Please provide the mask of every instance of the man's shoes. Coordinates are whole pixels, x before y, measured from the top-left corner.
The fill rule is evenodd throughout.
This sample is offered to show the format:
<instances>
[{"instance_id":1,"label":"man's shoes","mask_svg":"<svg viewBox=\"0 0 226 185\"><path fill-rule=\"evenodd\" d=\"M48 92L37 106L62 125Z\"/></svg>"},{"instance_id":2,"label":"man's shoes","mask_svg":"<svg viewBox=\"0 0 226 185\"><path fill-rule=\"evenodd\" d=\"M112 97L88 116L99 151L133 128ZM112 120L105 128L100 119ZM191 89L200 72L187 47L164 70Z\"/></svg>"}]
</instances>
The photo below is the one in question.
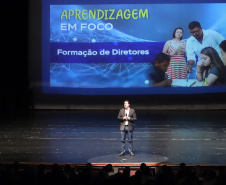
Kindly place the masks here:
<instances>
[{"instance_id":1,"label":"man's shoes","mask_svg":"<svg viewBox=\"0 0 226 185\"><path fill-rule=\"evenodd\" d=\"M135 156L136 155L132 152L131 151L129 155L131 156Z\"/></svg>"},{"instance_id":2,"label":"man's shoes","mask_svg":"<svg viewBox=\"0 0 226 185\"><path fill-rule=\"evenodd\" d=\"M125 153L121 152L118 156L124 156Z\"/></svg>"}]
</instances>

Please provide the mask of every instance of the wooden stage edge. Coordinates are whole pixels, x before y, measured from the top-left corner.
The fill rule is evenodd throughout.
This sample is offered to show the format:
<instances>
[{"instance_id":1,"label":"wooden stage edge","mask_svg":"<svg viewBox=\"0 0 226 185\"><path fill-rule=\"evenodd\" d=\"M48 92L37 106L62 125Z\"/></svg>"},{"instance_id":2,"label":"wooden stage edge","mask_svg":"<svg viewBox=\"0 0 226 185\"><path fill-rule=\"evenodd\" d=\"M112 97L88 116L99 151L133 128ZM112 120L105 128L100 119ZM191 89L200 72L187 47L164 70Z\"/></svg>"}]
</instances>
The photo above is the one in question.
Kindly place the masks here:
<instances>
[{"instance_id":1,"label":"wooden stage edge","mask_svg":"<svg viewBox=\"0 0 226 185\"><path fill-rule=\"evenodd\" d=\"M91 163L93 167L103 167L107 165L107 164L111 164L114 167L127 167L125 166L134 167L140 167L141 163ZM36 166L41 165L52 166L50 165L56 164L56 163L38 162L23 162L15 161L17 162L21 165L23 166L30 165ZM167 166L176 167L180 166L180 163L171 163L173 164L165 163L144 163L148 166L153 167L160 167L165 165ZM216 164L186 164L186 166L197 167L213 167L226 166L226 164L220 164L222 165ZM64 166L68 164L72 166L81 167L87 166L85 165L88 163L57 163L57 164L61 166ZM10 165L14 163L12 162L5 162L1 163L0 161L0 165Z\"/></svg>"}]
</instances>

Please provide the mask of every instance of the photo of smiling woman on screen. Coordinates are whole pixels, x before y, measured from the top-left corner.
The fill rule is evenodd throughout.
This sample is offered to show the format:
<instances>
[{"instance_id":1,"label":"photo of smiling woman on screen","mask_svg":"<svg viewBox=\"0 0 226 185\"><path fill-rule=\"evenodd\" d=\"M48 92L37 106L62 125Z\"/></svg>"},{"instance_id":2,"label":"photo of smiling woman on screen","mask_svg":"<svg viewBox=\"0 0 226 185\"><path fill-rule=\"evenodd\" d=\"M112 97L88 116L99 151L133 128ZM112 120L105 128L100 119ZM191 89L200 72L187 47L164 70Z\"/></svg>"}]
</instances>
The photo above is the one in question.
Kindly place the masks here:
<instances>
[{"instance_id":1,"label":"photo of smiling woman on screen","mask_svg":"<svg viewBox=\"0 0 226 185\"><path fill-rule=\"evenodd\" d=\"M170 64L168 68L167 74L170 79L186 79L187 77L187 67L185 57L185 51L186 45L185 41L182 40L183 36L183 29L179 27L173 31L173 39L166 42L163 49L163 53L165 53L169 55L170 57Z\"/></svg>"}]
</instances>

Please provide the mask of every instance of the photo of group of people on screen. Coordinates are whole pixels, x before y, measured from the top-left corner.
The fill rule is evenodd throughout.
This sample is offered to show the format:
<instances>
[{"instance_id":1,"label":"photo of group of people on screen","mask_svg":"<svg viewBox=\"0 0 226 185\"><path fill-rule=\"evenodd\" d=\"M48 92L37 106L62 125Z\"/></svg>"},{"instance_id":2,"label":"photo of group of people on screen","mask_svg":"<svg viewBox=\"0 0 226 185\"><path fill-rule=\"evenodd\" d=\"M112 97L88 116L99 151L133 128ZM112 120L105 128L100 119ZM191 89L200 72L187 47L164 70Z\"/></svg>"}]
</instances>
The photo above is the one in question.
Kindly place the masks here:
<instances>
[{"instance_id":1,"label":"photo of group of people on screen","mask_svg":"<svg viewBox=\"0 0 226 185\"><path fill-rule=\"evenodd\" d=\"M182 27L175 28L172 35L173 39L166 42L161 53L156 56L148 71L148 77L150 81L150 86L159 87L168 87L172 86L173 81L180 79L185 82L188 81L190 75L192 74L195 80L201 83L200 87L201 86L226 85L226 41L223 36L215 31L211 30L204 30L199 22L195 21L189 23L188 28L191 35L186 42L182 40L184 31Z\"/></svg>"}]
</instances>

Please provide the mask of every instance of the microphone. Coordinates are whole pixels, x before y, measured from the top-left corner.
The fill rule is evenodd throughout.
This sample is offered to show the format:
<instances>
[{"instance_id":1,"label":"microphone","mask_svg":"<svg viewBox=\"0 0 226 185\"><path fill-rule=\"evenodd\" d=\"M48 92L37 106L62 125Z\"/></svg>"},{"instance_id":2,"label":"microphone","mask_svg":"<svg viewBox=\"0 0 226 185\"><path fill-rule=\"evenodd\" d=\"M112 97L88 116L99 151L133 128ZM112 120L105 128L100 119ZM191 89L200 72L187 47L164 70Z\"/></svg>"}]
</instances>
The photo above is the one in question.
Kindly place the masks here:
<instances>
[{"instance_id":1,"label":"microphone","mask_svg":"<svg viewBox=\"0 0 226 185\"><path fill-rule=\"evenodd\" d=\"M126 115L127 117L127 112Z\"/></svg>"}]
</instances>

